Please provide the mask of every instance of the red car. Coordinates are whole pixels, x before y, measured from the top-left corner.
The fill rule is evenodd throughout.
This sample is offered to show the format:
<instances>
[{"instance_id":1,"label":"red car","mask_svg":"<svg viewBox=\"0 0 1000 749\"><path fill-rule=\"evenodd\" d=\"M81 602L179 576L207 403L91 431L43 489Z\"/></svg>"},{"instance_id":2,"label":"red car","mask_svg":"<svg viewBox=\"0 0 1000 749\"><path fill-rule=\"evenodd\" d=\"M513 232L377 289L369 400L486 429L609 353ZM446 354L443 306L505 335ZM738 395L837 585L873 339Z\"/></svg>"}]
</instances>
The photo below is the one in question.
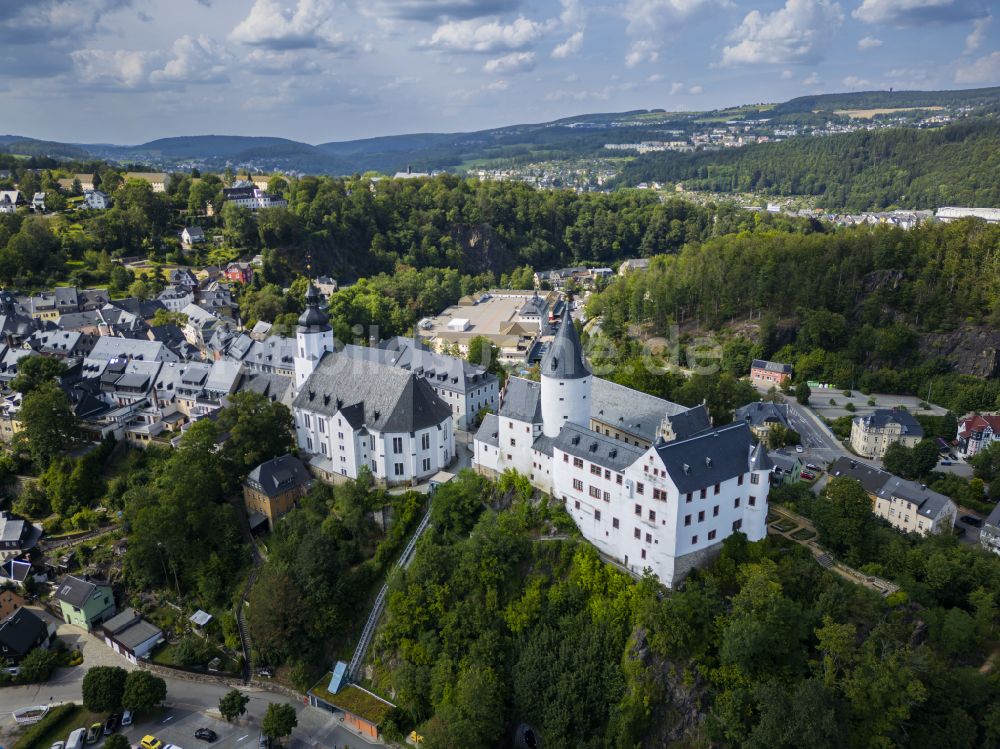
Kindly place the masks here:
<instances>
[{"instance_id":1,"label":"red car","mask_svg":"<svg viewBox=\"0 0 1000 749\"><path fill-rule=\"evenodd\" d=\"M800 474L800 478L807 480L812 480L816 478L815 474L808 471L801 471Z\"/></svg>"}]
</instances>

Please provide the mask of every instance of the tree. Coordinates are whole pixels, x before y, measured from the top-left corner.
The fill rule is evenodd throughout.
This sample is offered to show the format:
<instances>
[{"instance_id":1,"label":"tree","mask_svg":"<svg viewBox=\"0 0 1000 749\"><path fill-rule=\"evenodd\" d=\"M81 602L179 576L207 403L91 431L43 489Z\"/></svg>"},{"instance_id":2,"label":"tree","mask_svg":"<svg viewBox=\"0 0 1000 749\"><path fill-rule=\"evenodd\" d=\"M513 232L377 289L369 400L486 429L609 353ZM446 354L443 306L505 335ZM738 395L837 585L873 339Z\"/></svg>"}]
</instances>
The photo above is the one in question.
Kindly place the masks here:
<instances>
[{"instance_id":1,"label":"tree","mask_svg":"<svg viewBox=\"0 0 1000 749\"><path fill-rule=\"evenodd\" d=\"M219 423L222 429L230 433L224 447L224 457L235 466L241 477L261 463L290 452L294 446L292 414L284 404L272 401L263 394L250 391L243 391L230 397L229 404L220 414Z\"/></svg>"},{"instance_id":2,"label":"tree","mask_svg":"<svg viewBox=\"0 0 1000 749\"><path fill-rule=\"evenodd\" d=\"M122 701L122 707L134 711L148 710L160 704L166 698L167 690L166 683L164 679L144 670L135 670L128 673L125 680Z\"/></svg>"},{"instance_id":3,"label":"tree","mask_svg":"<svg viewBox=\"0 0 1000 749\"><path fill-rule=\"evenodd\" d=\"M823 543L837 554L845 554L852 559L857 557L866 540L866 530L872 522L871 501L861 484L854 479L847 477L839 477L831 480L826 489L826 501L817 504L813 518Z\"/></svg>"},{"instance_id":4,"label":"tree","mask_svg":"<svg viewBox=\"0 0 1000 749\"><path fill-rule=\"evenodd\" d=\"M123 667L96 666L87 671L82 684L82 696L84 705L89 711L105 713L114 712L121 708L126 680L128 673Z\"/></svg>"},{"instance_id":5,"label":"tree","mask_svg":"<svg viewBox=\"0 0 1000 749\"><path fill-rule=\"evenodd\" d=\"M796 384L794 391L795 396L798 402L803 405L808 405L811 394L811 389L807 382L800 382Z\"/></svg>"},{"instance_id":6,"label":"tree","mask_svg":"<svg viewBox=\"0 0 1000 749\"><path fill-rule=\"evenodd\" d=\"M33 461L41 468L46 467L53 458L63 452L71 443L76 434L76 418L66 394L53 382L42 382L24 397L18 417L24 427L22 432Z\"/></svg>"},{"instance_id":7,"label":"tree","mask_svg":"<svg viewBox=\"0 0 1000 749\"><path fill-rule=\"evenodd\" d=\"M126 736L122 734L113 734L105 740L103 746L104 749L131 749L131 744Z\"/></svg>"},{"instance_id":8,"label":"tree","mask_svg":"<svg viewBox=\"0 0 1000 749\"><path fill-rule=\"evenodd\" d=\"M225 236L230 245L241 248L255 246L257 237L257 230L252 213L249 209L232 202L226 202L223 206L221 213L223 221Z\"/></svg>"},{"instance_id":9,"label":"tree","mask_svg":"<svg viewBox=\"0 0 1000 749\"><path fill-rule=\"evenodd\" d=\"M60 359L44 356L29 356L19 360L17 364L17 374L11 382L11 388L25 395L33 391L41 384L55 381L65 373L66 369L64 362Z\"/></svg>"},{"instance_id":10,"label":"tree","mask_svg":"<svg viewBox=\"0 0 1000 749\"><path fill-rule=\"evenodd\" d=\"M261 722L261 729L264 735L275 741L279 741L283 738L290 735L292 731L297 725L297 718L294 706L284 703L270 703Z\"/></svg>"},{"instance_id":11,"label":"tree","mask_svg":"<svg viewBox=\"0 0 1000 749\"><path fill-rule=\"evenodd\" d=\"M226 721L231 722L238 719L246 713L250 697L236 689L232 689L219 699L219 710L222 716Z\"/></svg>"},{"instance_id":12,"label":"tree","mask_svg":"<svg viewBox=\"0 0 1000 749\"><path fill-rule=\"evenodd\" d=\"M974 468L974 475L989 484L993 484L997 478L1000 478L1000 441L992 441L983 449L972 458L971 462ZM992 496L998 496L998 491L991 491Z\"/></svg>"},{"instance_id":13,"label":"tree","mask_svg":"<svg viewBox=\"0 0 1000 749\"><path fill-rule=\"evenodd\" d=\"M56 653L45 648L34 648L20 661L20 677L23 681L31 683L47 681L51 673L58 664L58 657Z\"/></svg>"},{"instance_id":14,"label":"tree","mask_svg":"<svg viewBox=\"0 0 1000 749\"><path fill-rule=\"evenodd\" d=\"M904 478L913 478L916 474L912 450L897 442L889 445L886 449L883 459L883 465L886 471Z\"/></svg>"}]
</instances>

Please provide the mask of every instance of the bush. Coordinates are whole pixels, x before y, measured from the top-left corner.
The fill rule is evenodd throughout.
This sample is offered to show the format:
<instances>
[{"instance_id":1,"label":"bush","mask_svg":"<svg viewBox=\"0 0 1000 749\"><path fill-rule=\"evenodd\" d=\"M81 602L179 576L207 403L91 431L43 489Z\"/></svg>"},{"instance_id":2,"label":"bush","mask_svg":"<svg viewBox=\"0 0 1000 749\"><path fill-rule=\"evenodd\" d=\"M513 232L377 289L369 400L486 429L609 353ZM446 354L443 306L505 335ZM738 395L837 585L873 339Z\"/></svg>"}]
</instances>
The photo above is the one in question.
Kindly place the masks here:
<instances>
[{"instance_id":1,"label":"bush","mask_svg":"<svg viewBox=\"0 0 1000 749\"><path fill-rule=\"evenodd\" d=\"M849 402L845 405L845 410L851 413L853 413L857 410L853 403Z\"/></svg>"},{"instance_id":2,"label":"bush","mask_svg":"<svg viewBox=\"0 0 1000 749\"><path fill-rule=\"evenodd\" d=\"M178 645L175 652L177 664L190 667L199 666L205 666L212 658L216 657L217 653L210 643L199 637L190 635L183 638Z\"/></svg>"},{"instance_id":3,"label":"bush","mask_svg":"<svg viewBox=\"0 0 1000 749\"><path fill-rule=\"evenodd\" d=\"M13 745L13 749L31 749L38 746L39 740L54 727L80 708L77 704L67 703L51 708L43 719L28 728Z\"/></svg>"},{"instance_id":4,"label":"bush","mask_svg":"<svg viewBox=\"0 0 1000 749\"><path fill-rule=\"evenodd\" d=\"M829 401L829 405L832 406L836 406L837 404L836 400L834 398L830 398Z\"/></svg>"},{"instance_id":5,"label":"bush","mask_svg":"<svg viewBox=\"0 0 1000 749\"><path fill-rule=\"evenodd\" d=\"M846 397L851 397L852 395L852 391L848 389L846 389L842 391L843 396Z\"/></svg>"},{"instance_id":6,"label":"bush","mask_svg":"<svg viewBox=\"0 0 1000 749\"><path fill-rule=\"evenodd\" d=\"M47 681L53 670L59 664L60 658L59 654L44 648L35 648L22 659L20 666L19 680L25 683L33 683Z\"/></svg>"},{"instance_id":7,"label":"bush","mask_svg":"<svg viewBox=\"0 0 1000 749\"><path fill-rule=\"evenodd\" d=\"M873 397L869 397L867 402L868 406L872 407L876 406L876 399Z\"/></svg>"}]
</instances>

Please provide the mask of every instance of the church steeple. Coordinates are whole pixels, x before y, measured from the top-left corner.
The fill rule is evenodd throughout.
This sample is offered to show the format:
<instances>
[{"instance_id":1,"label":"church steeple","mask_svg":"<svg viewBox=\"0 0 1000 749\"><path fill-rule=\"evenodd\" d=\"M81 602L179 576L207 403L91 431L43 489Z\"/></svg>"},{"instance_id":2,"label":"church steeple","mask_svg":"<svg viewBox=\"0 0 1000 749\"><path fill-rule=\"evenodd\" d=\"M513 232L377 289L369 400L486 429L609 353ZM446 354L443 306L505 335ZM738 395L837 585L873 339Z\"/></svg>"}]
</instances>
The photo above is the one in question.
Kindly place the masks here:
<instances>
[{"instance_id":1,"label":"church steeple","mask_svg":"<svg viewBox=\"0 0 1000 749\"><path fill-rule=\"evenodd\" d=\"M320 296L314 285L310 281L305 298L306 308L299 318L296 334L297 354L294 360L295 376L295 390L299 390L325 354L334 350L333 335L328 316L319 306Z\"/></svg>"},{"instance_id":2,"label":"church steeple","mask_svg":"<svg viewBox=\"0 0 1000 749\"><path fill-rule=\"evenodd\" d=\"M589 426L591 408L590 397L592 376L584 361L583 350L567 305L559 328L541 362L541 401L543 425L543 433L551 438L558 435L564 424L571 423L585 427Z\"/></svg>"},{"instance_id":3,"label":"church steeple","mask_svg":"<svg viewBox=\"0 0 1000 749\"><path fill-rule=\"evenodd\" d=\"M591 374L584 361L582 345L578 336L567 305L564 311L560 327L553 339L541 363L540 375L561 379L578 379L587 377Z\"/></svg>"},{"instance_id":4,"label":"church steeple","mask_svg":"<svg viewBox=\"0 0 1000 749\"><path fill-rule=\"evenodd\" d=\"M298 333L324 332L330 329L328 316L319 308L320 296L314 285L310 282L305 296L306 308L298 320Z\"/></svg>"}]
</instances>

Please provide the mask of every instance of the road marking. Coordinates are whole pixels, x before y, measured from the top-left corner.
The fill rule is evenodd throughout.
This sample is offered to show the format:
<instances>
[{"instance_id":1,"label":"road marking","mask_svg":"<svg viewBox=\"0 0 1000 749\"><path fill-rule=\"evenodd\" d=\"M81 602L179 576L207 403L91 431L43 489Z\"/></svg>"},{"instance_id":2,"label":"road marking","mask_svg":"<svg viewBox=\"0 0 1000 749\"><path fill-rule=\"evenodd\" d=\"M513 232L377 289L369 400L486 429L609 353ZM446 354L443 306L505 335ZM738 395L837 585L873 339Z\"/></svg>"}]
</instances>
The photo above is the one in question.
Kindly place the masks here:
<instances>
[{"instance_id":1,"label":"road marking","mask_svg":"<svg viewBox=\"0 0 1000 749\"><path fill-rule=\"evenodd\" d=\"M246 739L249 737L249 734L248 734L236 739L237 743Z\"/></svg>"},{"instance_id":2,"label":"road marking","mask_svg":"<svg viewBox=\"0 0 1000 749\"><path fill-rule=\"evenodd\" d=\"M171 716L173 715L167 717L161 722L164 724L165 724L171 720L172 720L174 716Z\"/></svg>"}]
</instances>

